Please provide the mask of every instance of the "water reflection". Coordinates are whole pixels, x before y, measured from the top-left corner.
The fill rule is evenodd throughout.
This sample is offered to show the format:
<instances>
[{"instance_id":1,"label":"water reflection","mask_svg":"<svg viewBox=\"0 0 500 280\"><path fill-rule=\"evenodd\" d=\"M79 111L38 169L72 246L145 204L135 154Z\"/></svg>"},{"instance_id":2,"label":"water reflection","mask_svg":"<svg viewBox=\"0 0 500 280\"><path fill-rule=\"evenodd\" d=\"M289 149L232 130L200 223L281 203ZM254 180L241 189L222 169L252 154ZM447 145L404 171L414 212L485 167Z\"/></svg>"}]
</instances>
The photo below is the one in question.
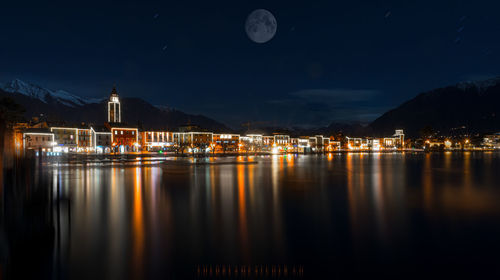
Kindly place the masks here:
<instances>
[{"instance_id":1,"label":"water reflection","mask_svg":"<svg viewBox=\"0 0 500 280\"><path fill-rule=\"evenodd\" d=\"M495 251L500 245L496 237L500 232L499 179L500 155L492 153L486 154L463 153L425 154L350 153L309 156L297 155L281 155L233 158L235 162L243 163L248 160L257 160L259 164L178 164L169 161L162 165L125 164L107 165L72 163L41 163L19 167L23 172L5 171L2 193L2 227L8 249L3 250L9 262L8 273L19 273L16 252L29 252L29 248L19 247L17 232L27 230L18 227L19 221L29 226L35 221L43 221L42 230L49 233L51 250L42 250L39 244L32 247L52 257L54 270L44 271L47 275L77 278L152 278L191 277L195 265L226 264L299 264L313 272L328 272L333 267L339 271L348 271L359 265L382 270L385 266L420 267L425 261L468 262L471 256L489 256L485 264L498 260ZM36 215L24 215L31 205L37 205ZM462 258L450 259L450 252ZM39 230L28 238L35 240ZM472 228L467 235L461 233Z\"/></svg>"},{"instance_id":2,"label":"water reflection","mask_svg":"<svg viewBox=\"0 0 500 280\"><path fill-rule=\"evenodd\" d=\"M141 168L137 167L135 170L135 176L133 210L133 253L132 251L133 259L134 275L137 279L142 275L141 270L143 266L144 236L143 208L142 192L143 192L141 181Z\"/></svg>"}]
</instances>

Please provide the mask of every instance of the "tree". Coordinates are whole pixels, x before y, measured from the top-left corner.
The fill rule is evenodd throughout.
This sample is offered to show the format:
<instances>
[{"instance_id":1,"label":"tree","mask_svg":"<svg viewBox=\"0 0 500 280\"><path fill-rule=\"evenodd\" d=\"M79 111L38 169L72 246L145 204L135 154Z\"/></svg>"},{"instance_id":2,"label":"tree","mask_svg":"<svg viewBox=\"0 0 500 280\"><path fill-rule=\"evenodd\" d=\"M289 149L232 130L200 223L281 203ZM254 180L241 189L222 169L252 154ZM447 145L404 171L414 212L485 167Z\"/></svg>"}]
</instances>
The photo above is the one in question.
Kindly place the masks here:
<instances>
[{"instance_id":1,"label":"tree","mask_svg":"<svg viewBox=\"0 0 500 280\"><path fill-rule=\"evenodd\" d=\"M3 154L5 134L8 128L11 128L14 123L22 118L23 111L25 110L10 97L4 97L0 99L0 153Z\"/></svg>"},{"instance_id":2,"label":"tree","mask_svg":"<svg viewBox=\"0 0 500 280\"><path fill-rule=\"evenodd\" d=\"M24 109L11 98L9 97L2 97L4 98L0 98L0 119L1 125L3 125L6 127L19 120L22 118L22 113L24 113Z\"/></svg>"}]
</instances>

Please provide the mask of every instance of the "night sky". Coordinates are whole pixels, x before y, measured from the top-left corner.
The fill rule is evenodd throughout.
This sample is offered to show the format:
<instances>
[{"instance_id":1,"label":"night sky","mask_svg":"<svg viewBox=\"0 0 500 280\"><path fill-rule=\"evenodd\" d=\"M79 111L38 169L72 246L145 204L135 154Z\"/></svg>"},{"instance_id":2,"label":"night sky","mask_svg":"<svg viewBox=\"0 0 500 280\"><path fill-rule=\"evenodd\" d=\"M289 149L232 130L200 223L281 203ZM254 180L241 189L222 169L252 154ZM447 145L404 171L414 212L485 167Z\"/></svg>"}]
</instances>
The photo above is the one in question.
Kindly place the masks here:
<instances>
[{"instance_id":1,"label":"night sky","mask_svg":"<svg viewBox=\"0 0 500 280\"><path fill-rule=\"evenodd\" d=\"M156 2L134 1L99 2L85 1L7 1L0 4L0 83L17 78L52 89L63 89L81 96L98 97L107 96L115 82L121 96L140 97L156 105L164 105L191 113L204 114L237 128L241 122L251 121L268 126L311 126L328 125L331 121L365 123L423 91L467 80L485 79L500 74L500 1L238 1L160 1ZM247 16L255 9L268 9L276 18L278 26L276 36L268 43L260 44L250 41L244 27Z\"/></svg>"}]
</instances>

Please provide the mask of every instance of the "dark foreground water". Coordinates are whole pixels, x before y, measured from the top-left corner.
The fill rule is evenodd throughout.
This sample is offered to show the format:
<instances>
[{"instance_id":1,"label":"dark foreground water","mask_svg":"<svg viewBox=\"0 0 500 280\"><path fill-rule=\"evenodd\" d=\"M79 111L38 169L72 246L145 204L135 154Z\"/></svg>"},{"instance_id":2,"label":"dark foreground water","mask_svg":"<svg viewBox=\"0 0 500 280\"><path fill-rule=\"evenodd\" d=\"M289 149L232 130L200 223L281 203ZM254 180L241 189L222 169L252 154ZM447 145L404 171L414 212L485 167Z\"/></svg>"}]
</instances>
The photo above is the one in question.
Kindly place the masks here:
<instances>
[{"instance_id":1,"label":"dark foreground water","mask_svg":"<svg viewBox=\"0 0 500 280\"><path fill-rule=\"evenodd\" d=\"M69 160L19 164L16 169L5 171L1 193L0 274L6 278L26 276L59 279L120 279L137 278L256 279L260 278L277 279L378 277L382 275L409 277L425 277L469 274L473 277L500 274L500 153L489 153L396 154L363 154L299 155L254 157L258 164L187 165L168 161L163 168L153 160L116 161L103 163L84 160ZM242 157L225 159L229 161L247 160Z\"/></svg>"}]
</instances>

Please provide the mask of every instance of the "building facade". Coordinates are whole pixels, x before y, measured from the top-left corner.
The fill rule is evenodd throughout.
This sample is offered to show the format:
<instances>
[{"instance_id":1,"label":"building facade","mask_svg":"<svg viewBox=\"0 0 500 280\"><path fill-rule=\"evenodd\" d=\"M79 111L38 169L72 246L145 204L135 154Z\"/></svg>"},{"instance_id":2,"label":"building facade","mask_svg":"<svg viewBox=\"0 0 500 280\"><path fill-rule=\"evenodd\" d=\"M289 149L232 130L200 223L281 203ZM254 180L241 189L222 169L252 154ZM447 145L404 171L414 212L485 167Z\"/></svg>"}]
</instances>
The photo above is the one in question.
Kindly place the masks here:
<instances>
[{"instance_id":1,"label":"building facade","mask_svg":"<svg viewBox=\"0 0 500 280\"><path fill-rule=\"evenodd\" d=\"M79 128L77 131L77 151L80 152L89 152L91 151L93 147L91 133L91 129L89 128Z\"/></svg>"},{"instance_id":2,"label":"building facade","mask_svg":"<svg viewBox=\"0 0 500 280\"><path fill-rule=\"evenodd\" d=\"M112 125L114 126L110 126L111 137L112 149L111 147L112 152L118 153L131 152L136 152L140 150L139 137L138 128L122 126Z\"/></svg>"},{"instance_id":3,"label":"building facade","mask_svg":"<svg viewBox=\"0 0 500 280\"><path fill-rule=\"evenodd\" d=\"M56 126L58 127L50 127L50 131L54 134L55 148L54 146L55 151L60 152L76 152L78 147L78 128L76 127Z\"/></svg>"},{"instance_id":4,"label":"building facade","mask_svg":"<svg viewBox=\"0 0 500 280\"><path fill-rule=\"evenodd\" d=\"M240 135L238 134L213 134L213 139L211 147L212 151L216 153L237 152L239 151L240 143Z\"/></svg>"},{"instance_id":5,"label":"building facade","mask_svg":"<svg viewBox=\"0 0 500 280\"><path fill-rule=\"evenodd\" d=\"M90 128L91 134L91 144L92 142L94 152L99 153L109 153L111 152L112 142L111 132L110 131L107 127L103 126L93 126Z\"/></svg>"},{"instance_id":6,"label":"building facade","mask_svg":"<svg viewBox=\"0 0 500 280\"><path fill-rule=\"evenodd\" d=\"M46 129L28 129L23 132L23 146L25 150L31 150L43 152L52 152L55 144L54 137L54 133L53 133Z\"/></svg>"}]
</instances>

